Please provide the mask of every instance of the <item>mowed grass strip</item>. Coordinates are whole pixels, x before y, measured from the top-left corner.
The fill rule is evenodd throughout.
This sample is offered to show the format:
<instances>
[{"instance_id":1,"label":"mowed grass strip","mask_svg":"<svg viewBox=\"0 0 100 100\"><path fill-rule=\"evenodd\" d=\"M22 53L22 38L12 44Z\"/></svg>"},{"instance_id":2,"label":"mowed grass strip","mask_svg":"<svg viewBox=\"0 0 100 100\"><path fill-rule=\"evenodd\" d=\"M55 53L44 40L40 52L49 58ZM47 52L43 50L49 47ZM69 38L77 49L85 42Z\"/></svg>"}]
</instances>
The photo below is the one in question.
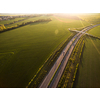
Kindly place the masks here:
<instances>
[{"instance_id":1,"label":"mowed grass strip","mask_svg":"<svg viewBox=\"0 0 100 100\"><path fill-rule=\"evenodd\" d=\"M74 87L79 88L100 88L100 53L99 55L100 49L100 40L92 38L87 38L85 41L85 45L83 55L82 62L79 66L79 68L76 79L74 86ZM99 52L97 50L98 48ZM92 39L92 41L90 40ZM93 41L93 43L91 42ZM94 47L96 46L96 48ZM94 45L95 43L95 46Z\"/></svg>"},{"instance_id":2,"label":"mowed grass strip","mask_svg":"<svg viewBox=\"0 0 100 100\"><path fill-rule=\"evenodd\" d=\"M32 24L16 29L6 32L5 32L2 34L0 34L0 53L6 53L4 54L0 54L0 56L3 56L0 59L0 87L25 87L27 86L29 82L33 77L41 66L50 55L62 41L63 41L71 34L68 30L67 31L68 27L73 27L73 25L70 25L66 23L61 22L57 20L53 17L52 18L51 16L52 20L51 22L47 22L41 23ZM79 25L80 22L76 21L76 25L75 23L71 23L76 27L82 27L80 23ZM14 52L14 54L8 53L9 52Z\"/></svg>"}]
</instances>

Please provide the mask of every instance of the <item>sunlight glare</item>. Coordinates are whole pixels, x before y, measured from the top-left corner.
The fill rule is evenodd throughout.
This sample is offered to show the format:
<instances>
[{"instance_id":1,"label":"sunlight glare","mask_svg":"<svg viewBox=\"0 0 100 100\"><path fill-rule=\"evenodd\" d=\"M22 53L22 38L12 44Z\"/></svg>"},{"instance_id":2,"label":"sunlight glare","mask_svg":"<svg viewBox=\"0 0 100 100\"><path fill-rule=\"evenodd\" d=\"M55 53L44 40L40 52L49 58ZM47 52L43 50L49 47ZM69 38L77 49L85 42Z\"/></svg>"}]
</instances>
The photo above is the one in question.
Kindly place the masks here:
<instances>
[{"instance_id":1,"label":"sunlight glare","mask_svg":"<svg viewBox=\"0 0 100 100\"><path fill-rule=\"evenodd\" d=\"M1 9L0 13L84 13L99 12L99 0L94 0L96 1L92 0L93 1L89 0L2 0L0 4L3 4L1 5L0 5L0 9Z\"/></svg>"}]
</instances>

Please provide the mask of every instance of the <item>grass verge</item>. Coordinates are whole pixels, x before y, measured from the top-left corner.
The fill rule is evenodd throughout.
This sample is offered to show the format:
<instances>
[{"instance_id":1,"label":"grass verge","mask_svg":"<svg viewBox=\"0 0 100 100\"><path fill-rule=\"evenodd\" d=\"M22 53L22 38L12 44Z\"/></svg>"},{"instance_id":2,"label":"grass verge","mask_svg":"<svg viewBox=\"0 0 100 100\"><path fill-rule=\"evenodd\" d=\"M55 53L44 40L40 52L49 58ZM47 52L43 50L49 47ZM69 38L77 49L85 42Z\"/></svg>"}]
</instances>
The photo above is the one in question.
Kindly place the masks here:
<instances>
[{"instance_id":1,"label":"grass verge","mask_svg":"<svg viewBox=\"0 0 100 100\"><path fill-rule=\"evenodd\" d=\"M75 78L77 72L78 66L80 62L81 57L84 45L84 43L85 35L83 35L79 40L76 45L72 53L66 66L62 76L59 82L57 87L60 88L64 88L69 87L69 88L73 87L73 85Z\"/></svg>"},{"instance_id":2,"label":"grass verge","mask_svg":"<svg viewBox=\"0 0 100 100\"><path fill-rule=\"evenodd\" d=\"M79 88L100 88L100 40L95 38L92 38L91 36L91 38L87 36L86 41L85 39L85 44L84 51L82 55L81 63L79 65L78 71L76 77L76 81L75 79L74 86L72 87Z\"/></svg>"}]
</instances>

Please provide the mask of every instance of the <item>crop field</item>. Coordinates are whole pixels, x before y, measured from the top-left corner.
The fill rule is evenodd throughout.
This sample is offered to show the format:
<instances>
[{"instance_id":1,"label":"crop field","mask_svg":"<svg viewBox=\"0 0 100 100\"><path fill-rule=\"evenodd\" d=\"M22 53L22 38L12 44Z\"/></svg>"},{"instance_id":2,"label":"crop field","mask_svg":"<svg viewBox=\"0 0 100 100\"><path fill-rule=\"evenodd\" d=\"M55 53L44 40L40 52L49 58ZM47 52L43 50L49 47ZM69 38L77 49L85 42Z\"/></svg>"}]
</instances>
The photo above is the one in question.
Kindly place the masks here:
<instances>
[{"instance_id":1,"label":"crop field","mask_svg":"<svg viewBox=\"0 0 100 100\"><path fill-rule=\"evenodd\" d=\"M67 23L67 27L68 26L71 28L80 28L85 26L90 25L88 22L80 20L70 19L65 18L61 17L58 17L54 16L54 18L55 18L59 21L65 23Z\"/></svg>"},{"instance_id":2,"label":"crop field","mask_svg":"<svg viewBox=\"0 0 100 100\"><path fill-rule=\"evenodd\" d=\"M95 36L100 37L100 26L98 26L94 28L89 31L88 33Z\"/></svg>"},{"instance_id":3,"label":"crop field","mask_svg":"<svg viewBox=\"0 0 100 100\"><path fill-rule=\"evenodd\" d=\"M82 88L86 87L89 88L89 87L91 88L96 87L94 88L100 87L100 77L99 79L100 74L99 69L100 71L100 40L98 39L93 38L89 37L85 40L85 46L83 54L82 62L79 67L78 74L77 72L77 77L75 82L74 87L81 87L79 88L83 87ZM89 31L88 33L98 37L100 37L100 26L98 26L94 28Z\"/></svg>"},{"instance_id":4,"label":"crop field","mask_svg":"<svg viewBox=\"0 0 100 100\"><path fill-rule=\"evenodd\" d=\"M86 21L92 24L99 24L100 22L100 13L88 13L86 14L79 14L79 17L85 21Z\"/></svg>"},{"instance_id":5,"label":"crop field","mask_svg":"<svg viewBox=\"0 0 100 100\"><path fill-rule=\"evenodd\" d=\"M74 20L69 22L71 23L65 23L58 20L53 16L49 16L51 17L47 17L52 19L52 21L48 22L37 23L24 26L16 29L1 33L0 36L0 87L26 87L29 82L39 69L45 61L50 55L57 47L60 43L64 41L67 37L71 35L71 34L68 30L69 26L71 28L76 28L83 27L79 20ZM37 20L39 18L48 18L45 16L41 16L43 17L36 17L28 19L27 21ZM89 25L86 21L82 21L82 22L85 26ZM68 19L64 19L64 18L60 20L66 21Z\"/></svg>"},{"instance_id":6,"label":"crop field","mask_svg":"<svg viewBox=\"0 0 100 100\"><path fill-rule=\"evenodd\" d=\"M79 88L100 88L100 40L98 39L88 37L85 41L85 45L83 53L83 58L82 56L81 62L79 66L79 68L77 74L76 80L74 86L74 87Z\"/></svg>"},{"instance_id":7,"label":"crop field","mask_svg":"<svg viewBox=\"0 0 100 100\"><path fill-rule=\"evenodd\" d=\"M24 19L26 18L14 18L16 19L6 20L0 21L0 24L5 24L9 23L20 20Z\"/></svg>"},{"instance_id":8,"label":"crop field","mask_svg":"<svg viewBox=\"0 0 100 100\"><path fill-rule=\"evenodd\" d=\"M25 23L26 22L33 21L44 18L46 17L40 16L39 17L35 17L29 18L23 21L18 22L11 25L7 25L6 27L10 27L14 26L18 24L22 24L24 22Z\"/></svg>"}]
</instances>

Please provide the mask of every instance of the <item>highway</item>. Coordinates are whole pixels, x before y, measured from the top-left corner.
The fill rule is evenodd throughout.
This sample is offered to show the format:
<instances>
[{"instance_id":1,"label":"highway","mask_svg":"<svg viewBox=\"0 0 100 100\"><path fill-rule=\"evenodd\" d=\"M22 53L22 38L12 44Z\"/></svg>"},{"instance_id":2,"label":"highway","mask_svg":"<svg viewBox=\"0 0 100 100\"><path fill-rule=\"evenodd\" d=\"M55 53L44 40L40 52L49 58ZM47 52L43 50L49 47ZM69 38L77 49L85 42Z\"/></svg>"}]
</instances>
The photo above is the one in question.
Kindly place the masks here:
<instances>
[{"instance_id":1,"label":"highway","mask_svg":"<svg viewBox=\"0 0 100 100\"><path fill-rule=\"evenodd\" d=\"M65 56L62 62L55 75L50 85L49 84L49 88L53 88L57 87L57 85L64 70L64 68L65 68L68 61L73 50L76 44L79 39L83 34L80 34L78 37L72 44Z\"/></svg>"},{"instance_id":2,"label":"highway","mask_svg":"<svg viewBox=\"0 0 100 100\"><path fill-rule=\"evenodd\" d=\"M54 64L51 69L42 82L39 87L40 88L47 88L49 84L50 89L51 88L56 88L62 74L66 65L71 54L74 48L74 47L79 39L85 32L94 27L96 26L94 25L95 26L90 26L77 33L69 42L63 50Z\"/></svg>"}]
</instances>

